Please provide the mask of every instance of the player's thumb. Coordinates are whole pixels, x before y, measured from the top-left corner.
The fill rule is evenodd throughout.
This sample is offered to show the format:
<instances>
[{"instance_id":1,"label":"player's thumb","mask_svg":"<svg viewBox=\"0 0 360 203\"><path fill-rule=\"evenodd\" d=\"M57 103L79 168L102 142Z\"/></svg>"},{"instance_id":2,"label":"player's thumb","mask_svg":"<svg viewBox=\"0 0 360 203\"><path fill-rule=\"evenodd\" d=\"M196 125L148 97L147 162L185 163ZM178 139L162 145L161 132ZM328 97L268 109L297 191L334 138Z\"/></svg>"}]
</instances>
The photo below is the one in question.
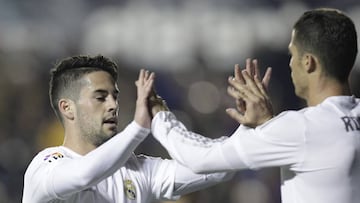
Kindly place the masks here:
<instances>
[{"instance_id":1,"label":"player's thumb","mask_svg":"<svg viewBox=\"0 0 360 203\"><path fill-rule=\"evenodd\" d=\"M243 121L243 115L239 113L236 109L232 108L228 108L227 110L226 108L226 113L232 118L241 124Z\"/></svg>"}]
</instances>

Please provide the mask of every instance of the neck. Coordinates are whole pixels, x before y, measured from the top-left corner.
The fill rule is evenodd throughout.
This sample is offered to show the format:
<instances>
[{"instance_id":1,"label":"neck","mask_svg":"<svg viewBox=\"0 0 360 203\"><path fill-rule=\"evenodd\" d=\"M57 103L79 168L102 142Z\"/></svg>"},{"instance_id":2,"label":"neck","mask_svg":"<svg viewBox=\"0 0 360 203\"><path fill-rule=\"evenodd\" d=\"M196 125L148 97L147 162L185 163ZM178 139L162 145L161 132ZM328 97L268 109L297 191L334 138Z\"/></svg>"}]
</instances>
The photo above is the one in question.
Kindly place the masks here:
<instances>
[{"instance_id":1,"label":"neck","mask_svg":"<svg viewBox=\"0 0 360 203\"><path fill-rule=\"evenodd\" d=\"M322 79L316 78L318 79L313 80L309 87L308 95L306 99L308 107L309 106L314 106L321 103L322 102L327 98L332 96L351 95L350 89L348 83L341 83L333 79Z\"/></svg>"},{"instance_id":2,"label":"neck","mask_svg":"<svg viewBox=\"0 0 360 203\"><path fill-rule=\"evenodd\" d=\"M90 143L79 134L81 133L75 133L72 131L71 133L71 130L67 130L67 128L65 128L65 134L64 139L63 146L68 148L77 153L81 155L85 155L96 148L97 147Z\"/></svg>"}]
</instances>

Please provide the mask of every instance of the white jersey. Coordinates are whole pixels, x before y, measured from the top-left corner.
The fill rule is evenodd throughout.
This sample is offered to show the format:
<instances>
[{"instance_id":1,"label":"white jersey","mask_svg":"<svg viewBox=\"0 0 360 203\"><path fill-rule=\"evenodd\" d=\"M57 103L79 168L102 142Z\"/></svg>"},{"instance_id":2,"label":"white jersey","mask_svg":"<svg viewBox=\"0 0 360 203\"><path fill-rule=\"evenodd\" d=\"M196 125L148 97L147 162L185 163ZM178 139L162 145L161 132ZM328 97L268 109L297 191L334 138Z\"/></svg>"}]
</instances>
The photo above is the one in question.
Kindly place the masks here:
<instances>
[{"instance_id":1,"label":"white jersey","mask_svg":"<svg viewBox=\"0 0 360 203\"><path fill-rule=\"evenodd\" d=\"M182 195L212 185L216 183L230 178L230 174L221 173L204 175L194 174L191 170L184 167L172 160L166 160L145 156L136 156L132 153L135 148L146 136L150 130L142 128L133 121L121 134L117 135L96 149L84 156L78 154L63 146L48 148L37 154L26 171L24 185L23 203L128 203L149 203L156 199L177 199Z\"/></svg>"},{"instance_id":2,"label":"white jersey","mask_svg":"<svg viewBox=\"0 0 360 203\"><path fill-rule=\"evenodd\" d=\"M350 96L337 96L328 98L317 106L305 108L300 111L287 111L254 129L240 126L231 137L225 137L215 140L209 139L188 131L170 112L161 112L156 115L152 124L152 133L167 149L172 157L197 172L207 172L233 170L248 168L254 169L268 167L280 166L282 182L281 189L283 203L360 203L360 100Z\"/></svg>"}]
</instances>

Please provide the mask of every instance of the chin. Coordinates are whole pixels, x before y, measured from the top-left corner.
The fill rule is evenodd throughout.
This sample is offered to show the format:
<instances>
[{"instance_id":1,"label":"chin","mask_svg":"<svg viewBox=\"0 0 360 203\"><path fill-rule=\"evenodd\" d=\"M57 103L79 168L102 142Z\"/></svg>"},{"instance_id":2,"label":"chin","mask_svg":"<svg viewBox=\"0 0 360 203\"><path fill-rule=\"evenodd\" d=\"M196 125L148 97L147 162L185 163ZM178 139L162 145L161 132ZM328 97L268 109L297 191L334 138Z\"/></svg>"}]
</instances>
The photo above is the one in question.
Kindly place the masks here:
<instances>
[{"instance_id":1,"label":"chin","mask_svg":"<svg viewBox=\"0 0 360 203\"><path fill-rule=\"evenodd\" d=\"M106 137L110 138L117 134L118 132L117 128L115 127L111 127L107 128L103 128L102 131L104 137Z\"/></svg>"},{"instance_id":2,"label":"chin","mask_svg":"<svg viewBox=\"0 0 360 203\"><path fill-rule=\"evenodd\" d=\"M109 138L111 138L117 134L117 131L111 131L109 134Z\"/></svg>"},{"instance_id":3,"label":"chin","mask_svg":"<svg viewBox=\"0 0 360 203\"><path fill-rule=\"evenodd\" d=\"M113 135L111 136L101 137L103 138L99 139L94 143L97 147L101 145L106 142L113 137Z\"/></svg>"},{"instance_id":4,"label":"chin","mask_svg":"<svg viewBox=\"0 0 360 203\"><path fill-rule=\"evenodd\" d=\"M101 136L98 137L98 140L97 138L94 144L97 146L100 146L101 145L110 139L118 133L115 131L109 131L107 132L103 132Z\"/></svg>"},{"instance_id":5,"label":"chin","mask_svg":"<svg viewBox=\"0 0 360 203\"><path fill-rule=\"evenodd\" d=\"M113 127L108 129L107 130L109 135L113 136L118 133L118 131L117 127Z\"/></svg>"}]
</instances>

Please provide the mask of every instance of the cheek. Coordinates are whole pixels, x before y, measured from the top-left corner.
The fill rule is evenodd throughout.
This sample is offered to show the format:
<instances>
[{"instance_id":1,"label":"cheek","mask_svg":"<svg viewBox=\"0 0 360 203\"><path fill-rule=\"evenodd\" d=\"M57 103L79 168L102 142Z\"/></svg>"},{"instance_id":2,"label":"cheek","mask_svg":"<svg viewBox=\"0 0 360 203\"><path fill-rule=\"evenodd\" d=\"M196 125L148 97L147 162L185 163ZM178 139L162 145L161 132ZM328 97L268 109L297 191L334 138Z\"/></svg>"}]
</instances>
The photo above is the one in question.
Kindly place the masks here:
<instances>
[{"instance_id":1,"label":"cheek","mask_svg":"<svg viewBox=\"0 0 360 203\"><path fill-rule=\"evenodd\" d=\"M292 56L289 61L289 67L292 68L293 60Z\"/></svg>"},{"instance_id":2,"label":"cheek","mask_svg":"<svg viewBox=\"0 0 360 203\"><path fill-rule=\"evenodd\" d=\"M85 106L82 106L79 110L78 116L82 118L80 118L78 119L93 121L99 119L98 117L100 117L100 112L99 114L98 109L94 108L94 106L89 105Z\"/></svg>"},{"instance_id":3,"label":"cheek","mask_svg":"<svg viewBox=\"0 0 360 203\"><path fill-rule=\"evenodd\" d=\"M100 113L99 112L101 111L101 105L100 105L95 102L92 102L90 101L86 103L83 105L83 109L85 113L86 112L89 114L95 115Z\"/></svg>"},{"instance_id":4,"label":"cheek","mask_svg":"<svg viewBox=\"0 0 360 203\"><path fill-rule=\"evenodd\" d=\"M291 72L291 79L293 84L296 90L297 84L297 80L295 76L294 72Z\"/></svg>"},{"instance_id":5,"label":"cheek","mask_svg":"<svg viewBox=\"0 0 360 203\"><path fill-rule=\"evenodd\" d=\"M296 65L297 64L291 64L291 78L293 83L295 84L298 82L296 81L299 73L298 72L296 68L297 68Z\"/></svg>"},{"instance_id":6,"label":"cheek","mask_svg":"<svg viewBox=\"0 0 360 203\"><path fill-rule=\"evenodd\" d=\"M289 64L289 66L292 79L293 77L293 71L294 73L293 69L294 71L293 67L294 68L293 64L293 60L291 57Z\"/></svg>"}]
</instances>

